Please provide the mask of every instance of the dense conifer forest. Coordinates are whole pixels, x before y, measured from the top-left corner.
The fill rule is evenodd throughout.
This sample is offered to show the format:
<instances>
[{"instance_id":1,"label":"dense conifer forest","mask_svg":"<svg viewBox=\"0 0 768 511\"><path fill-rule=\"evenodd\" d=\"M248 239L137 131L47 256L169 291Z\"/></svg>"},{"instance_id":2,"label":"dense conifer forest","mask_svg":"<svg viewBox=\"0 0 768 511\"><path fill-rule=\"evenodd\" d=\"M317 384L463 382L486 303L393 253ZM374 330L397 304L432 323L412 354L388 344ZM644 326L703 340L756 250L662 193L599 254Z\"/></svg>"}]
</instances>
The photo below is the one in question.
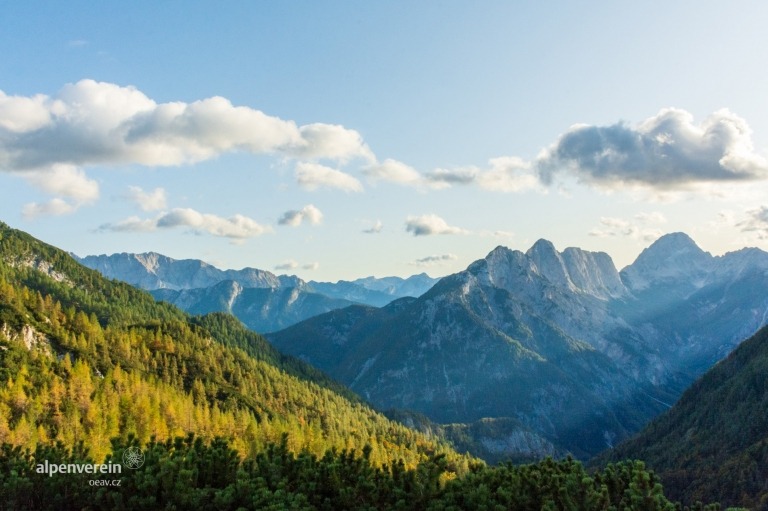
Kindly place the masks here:
<instances>
[{"instance_id":1,"label":"dense conifer forest","mask_svg":"<svg viewBox=\"0 0 768 511\"><path fill-rule=\"evenodd\" d=\"M747 340L688 389L673 408L653 421L636 437L601 456L597 461L603 462L631 457L640 457L656 469L663 480L668 493L676 499L714 501L764 510L768 508L768 326Z\"/></svg>"}]
</instances>

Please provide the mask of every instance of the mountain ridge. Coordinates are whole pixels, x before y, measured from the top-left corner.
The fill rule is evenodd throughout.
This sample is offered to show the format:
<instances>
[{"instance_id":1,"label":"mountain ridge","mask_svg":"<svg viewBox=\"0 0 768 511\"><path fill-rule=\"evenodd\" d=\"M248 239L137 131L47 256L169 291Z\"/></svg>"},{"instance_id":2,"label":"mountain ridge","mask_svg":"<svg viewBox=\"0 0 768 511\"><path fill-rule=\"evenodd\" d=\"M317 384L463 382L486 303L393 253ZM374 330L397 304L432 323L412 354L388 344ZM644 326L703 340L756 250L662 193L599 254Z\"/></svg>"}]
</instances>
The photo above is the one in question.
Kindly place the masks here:
<instances>
[{"instance_id":1,"label":"mountain ridge","mask_svg":"<svg viewBox=\"0 0 768 511\"><path fill-rule=\"evenodd\" d=\"M412 409L438 422L471 422L486 418L513 418L555 446L583 457L626 438L675 400L685 387L744 338L764 324L768 302L759 291L768 285L768 274L762 263L768 255L756 249L716 258L703 252L686 234L678 233L663 237L647 249L637 265L618 272L607 254L584 251L571 247L559 253L548 240L538 240L526 253L499 246L461 272L446 277L417 299L402 304L399 310L332 311L267 336L278 348L317 365L380 407ZM681 264L687 253L706 261L698 266ZM669 293L670 286L686 289L681 293ZM681 262L671 266L660 265L665 260ZM721 314L729 320L712 325ZM707 269L706 278L699 279L701 269Z\"/></svg>"},{"instance_id":2,"label":"mountain ridge","mask_svg":"<svg viewBox=\"0 0 768 511\"><path fill-rule=\"evenodd\" d=\"M268 271L249 267L238 270L221 270L203 261L194 259L174 259L155 252L137 254L125 253L80 257L73 255L78 261L108 277L124 281L151 292L156 299L167 301L191 313L231 312L253 330L261 333L276 331L318 314L357 303L382 306L400 297L423 293L437 281L424 273L406 278L394 277L377 278L367 277L351 281L323 282L305 281L296 276L276 275Z\"/></svg>"}]
</instances>

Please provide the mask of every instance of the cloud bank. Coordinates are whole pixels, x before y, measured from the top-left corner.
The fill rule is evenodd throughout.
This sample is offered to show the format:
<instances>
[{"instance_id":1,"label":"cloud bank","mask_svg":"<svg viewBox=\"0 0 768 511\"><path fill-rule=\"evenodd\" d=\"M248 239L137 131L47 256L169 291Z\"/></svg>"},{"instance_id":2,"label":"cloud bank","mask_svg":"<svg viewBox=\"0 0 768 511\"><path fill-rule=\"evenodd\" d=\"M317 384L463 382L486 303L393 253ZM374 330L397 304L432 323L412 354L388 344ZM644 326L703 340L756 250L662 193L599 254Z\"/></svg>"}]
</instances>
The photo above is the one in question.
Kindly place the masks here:
<instances>
[{"instance_id":1,"label":"cloud bank","mask_svg":"<svg viewBox=\"0 0 768 511\"><path fill-rule=\"evenodd\" d=\"M768 160L755 151L750 127L744 119L726 109L718 110L698 124L686 110L668 108L634 126L621 123L608 126L575 125L531 161L514 156L506 156L490 159L486 167L472 166L449 168L438 168L422 173L400 161L389 159L369 165L363 171L370 179L423 189L438 189L473 185L485 190L508 193L542 190L552 185L559 176L574 176L582 183L608 189L639 185L659 191L684 190L699 183L728 182L764 179L768 176Z\"/></svg>"},{"instance_id":2,"label":"cloud bank","mask_svg":"<svg viewBox=\"0 0 768 511\"><path fill-rule=\"evenodd\" d=\"M229 151L245 151L255 154L272 154L293 158L345 161L355 158L373 159L373 154L357 132L338 125L317 123L301 126L292 121L278 118L249 107L235 106L224 97L213 97L189 103L179 102L157 103L136 88L86 79L63 87L56 96L8 96L0 91L0 169L21 171L45 168L62 164L75 166L137 164L152 166L173 166L203 161Z\"/></svg>"},{"instance_id":3,"label":"cloud bank","mask_svg":"<svg viewBox=\"0 0 768 511\"><path fill-rule=\"evenodd\" d=\"M574 125L531 161L510 155L493 158L481 165L439 167L423 172L393 158L378 160L359 132L337 124L315 123L300 125L247 106L234 106L228 99L216 96L191 102L157 102L136 88L87 79L66 85L55 95L12 96L0 91L0 170L19 175L35 188L52 197L49 201L27 203L23 208L25 218L68 214L99 200L99 184L83 171L91 166L140 165L154 167L190 165L234 151L295 161L294 174L297 185L306 190L332 189L353 193L365 192L360 179L337 168L355 159L361 172L371 183L386 182L425 191L464 187L503 193L544 192L559 180L573 178L586 185L605 189L642 188L663 195L689 190L701 194L700 184L760 180L768 178L768 160L755 150L750 127L744 119L724 108L697 122L686 110L667 108L637 124L618 123L606 126ZM432 218L409 217L405 229L416 236L464 232ZM145 211L163 211L167 206L163 188L148 192L133 187L125 196ZM313 206L314 210L287 211L279 220L280 225L299 226L302 222L319 223L323 215ZM621 231L621 226L604 226L595 229L595 235ZM212 221L194 220L207 233ZM239 221L228 219L222 232ZM239 230L249 231L241 219ZM191 228L192 214L186 220Z\"/></svg>"}]
</instances>

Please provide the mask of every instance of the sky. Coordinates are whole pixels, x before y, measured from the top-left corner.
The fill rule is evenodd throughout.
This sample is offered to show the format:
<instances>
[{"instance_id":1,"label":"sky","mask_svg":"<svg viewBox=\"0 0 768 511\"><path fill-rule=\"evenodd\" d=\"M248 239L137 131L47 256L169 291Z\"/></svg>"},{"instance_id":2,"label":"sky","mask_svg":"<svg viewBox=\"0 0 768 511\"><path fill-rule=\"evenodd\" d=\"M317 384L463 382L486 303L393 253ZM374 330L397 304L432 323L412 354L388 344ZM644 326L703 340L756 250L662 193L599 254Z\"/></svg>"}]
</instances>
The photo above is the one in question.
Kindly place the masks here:
<instances>
[{"instance_id":1,"label":"sky","mask_svg":"<svg viewBox=\"0 0 768 511\"><path fill-rule=\"evenodd\" d=\"M559 251L571 246L609 253L620 270L663 233L683 231L715 256L750 245L768 249L768 76L765 40L768 3L756 1L539 2L426 0L422 1L268 1L3 2L0 37L0 220L76 255L154 251L178 259L202 259L221 268L253 267L322 281L420 273L440 276L460 271L499 245L525 251L539 238L549 239Z\"/></svg>"}]
</instances>

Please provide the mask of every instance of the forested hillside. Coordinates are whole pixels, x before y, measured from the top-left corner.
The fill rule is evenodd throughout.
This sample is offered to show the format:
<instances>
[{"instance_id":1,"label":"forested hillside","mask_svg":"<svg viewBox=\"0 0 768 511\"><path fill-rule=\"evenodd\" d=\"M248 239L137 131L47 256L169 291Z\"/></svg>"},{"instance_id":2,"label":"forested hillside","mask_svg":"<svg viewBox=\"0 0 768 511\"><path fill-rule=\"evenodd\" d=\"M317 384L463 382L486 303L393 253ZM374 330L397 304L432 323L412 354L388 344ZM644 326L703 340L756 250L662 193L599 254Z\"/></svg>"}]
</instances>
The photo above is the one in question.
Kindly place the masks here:
<instances>
[{"instance_id":1,"label":"forested hillside","mask_svg":"<svg viewBox=\"0 0 768 511\"><path fill-rule=\"evenodd\" d=\"M0 441L33 449L37 444L60 440L67 448L83 441L94 459L101 461L110 450L110 438L134 435L141 444L153 437L162 440L192 433L206 439L220 436L232 438L232 446L245 455L255 454L287 433L287 445L293 453L304 449L319 455L329 448L345 449L371 447L370 459L376 466L402 459L409 468L437 453L445 453L460 473L466 469L467 460L446 447L376 413L350 393L301 361L281 356L263 338L247 330L231 316L217 315L191 318L172 306L156 303L151 296L128 285L106 280L94 271L82 267L63 252L0 224Z\"/></svg>"},{"instance_id":2,"label":"forested hillside","mask_svg":"<svg viewBox=\"0 0 768 511\"><path fill-rule=\"evenodd\" d=\"M600 460L616 460L630 457L643 459L659 473L669 494L675 499L717 501L729 505L740 505L755 509L768 509L768 326L747 340L688 389L674 407L649 424L639 435L603 455Z\"/></svg>"}]
</instances>

